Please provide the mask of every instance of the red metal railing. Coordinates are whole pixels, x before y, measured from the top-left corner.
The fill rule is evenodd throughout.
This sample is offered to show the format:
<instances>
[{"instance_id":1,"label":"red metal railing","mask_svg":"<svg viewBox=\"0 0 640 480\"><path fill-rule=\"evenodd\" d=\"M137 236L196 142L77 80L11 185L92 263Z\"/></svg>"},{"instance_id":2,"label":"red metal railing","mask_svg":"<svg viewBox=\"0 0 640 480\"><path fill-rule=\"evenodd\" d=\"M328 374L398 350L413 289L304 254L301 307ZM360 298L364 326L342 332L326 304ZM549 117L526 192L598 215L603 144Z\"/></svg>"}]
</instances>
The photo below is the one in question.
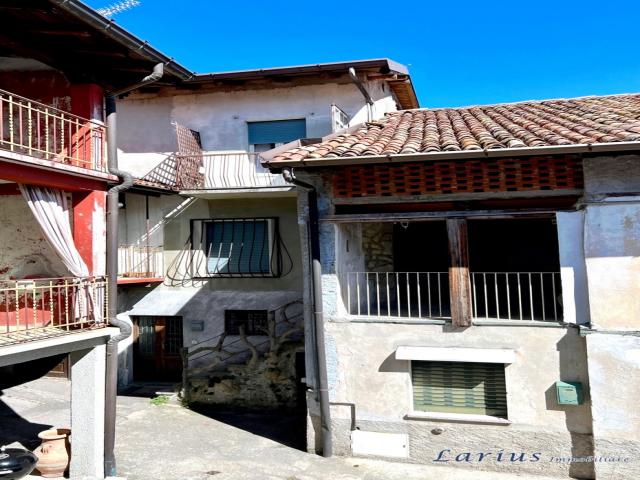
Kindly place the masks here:
<instances>
[{"instance_id":1,"label":"red metal railing","mask_svg":"<svg viewBox=\"0 0 640 480\"><path fill-rule=\"evenodd\" d=\"M86 119L0 89L0 149L60 163L102 172L106 172L106 128L102 123Z\"/></svg>"},{"instance_id":2,"label":"red metal railing","mask_svg":"<svg viewBox=\"0 0 640 480\"><path fill-rule=\"evenodd\" d=\"M60 278L0 281L0 346L26 342L78 331L104 327L106 323L107 283L105 277L89 277L85 278Z\"/></svg>"}]
</instances>

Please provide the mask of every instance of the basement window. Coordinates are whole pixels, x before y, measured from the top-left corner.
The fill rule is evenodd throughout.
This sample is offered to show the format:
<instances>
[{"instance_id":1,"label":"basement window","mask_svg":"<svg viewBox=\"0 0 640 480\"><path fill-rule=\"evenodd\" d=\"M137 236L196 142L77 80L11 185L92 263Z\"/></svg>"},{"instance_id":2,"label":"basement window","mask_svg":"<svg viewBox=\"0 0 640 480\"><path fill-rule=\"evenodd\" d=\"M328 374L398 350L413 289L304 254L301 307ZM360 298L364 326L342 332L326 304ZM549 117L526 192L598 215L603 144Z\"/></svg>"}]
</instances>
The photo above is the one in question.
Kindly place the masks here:
<instances>
[{"instance_id":1,"label":"basement window","mask_svg":"<svg viewBox=\"0 0 640 480\"><path fill-rule=\"evenodd\" d=\"M268 310L225 310L225 331L227 335L239 335L242 327L246 336L263 336L268 334Z\"/></svg>"},{"instance_id":2,"label":"basement window","mask_svg":"<svg viewBox=\"0 0 640 480\"><path fill-rule=\"evenodd\" d=\"M504 364L496 363L454 362L432 361L411 361L411 373L413 392L413 411L418 412L443 413L493 417L507 419L507 406Z\"/></svg>"}]
</instances>

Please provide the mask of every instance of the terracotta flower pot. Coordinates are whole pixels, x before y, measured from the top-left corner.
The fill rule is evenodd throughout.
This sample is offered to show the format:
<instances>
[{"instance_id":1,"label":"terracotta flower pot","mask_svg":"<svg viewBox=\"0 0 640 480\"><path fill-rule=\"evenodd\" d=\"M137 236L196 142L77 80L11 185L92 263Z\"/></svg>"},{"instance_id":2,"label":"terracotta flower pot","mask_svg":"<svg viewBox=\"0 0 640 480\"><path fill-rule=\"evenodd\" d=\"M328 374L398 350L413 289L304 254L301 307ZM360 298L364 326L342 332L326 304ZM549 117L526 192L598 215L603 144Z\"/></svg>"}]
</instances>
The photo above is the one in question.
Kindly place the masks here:
<instances>
[{"instance_id":1,"label":"terracotta flower pot","mask_svg":"<svg viewBox=\"0 0 640 480\"><path fill-rule=\"evenodd\" d=\"M37 435L42 439L42 443L34 452L38 458L38 462L36 466L42 477L49 478L62 477L66 471L69 465L70 455L70 447L69 438L71 431L65 428L60 428L43 431Z\"/></svg>"}]
</instances>

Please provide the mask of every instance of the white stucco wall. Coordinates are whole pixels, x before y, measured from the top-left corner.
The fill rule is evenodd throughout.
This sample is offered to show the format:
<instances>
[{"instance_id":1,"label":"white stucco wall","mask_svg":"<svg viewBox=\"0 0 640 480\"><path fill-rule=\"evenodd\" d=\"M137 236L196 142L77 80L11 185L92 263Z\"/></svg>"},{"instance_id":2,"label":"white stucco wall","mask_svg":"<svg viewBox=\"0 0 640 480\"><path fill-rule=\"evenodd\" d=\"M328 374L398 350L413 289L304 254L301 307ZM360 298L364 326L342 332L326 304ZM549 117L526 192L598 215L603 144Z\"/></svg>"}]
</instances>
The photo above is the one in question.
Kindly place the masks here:
<instances>
[{"instance_id":1,"label":"white stucco wall","mask_svg":"<svg viewBox=\"0 0 640 480\"><path fill-rule=\"evenodd\" d=\"M470 468L564 475L581 472L582 478L590 478L590 465L554 465L549 460L555 456L587 456L591 454L591 420L588 395L585 404L578 406L559 406L555 397L555 382L559 380L581 382L588 393L585 342L574 329L554 328L491 326L475 327L456 332L448 332L442 325L425 325L343 322L326 323L329 382L331 401L337 403L355 404L357 428L363 431L408 433L410 440L410 460L430 464L442 449L451 449L454 454L464 452L524 452L529 456L536 451L543 459L539 462L503 464L491 459L484 464L449 462L453 465ZM442 347L513 349L516 353L516 360L505 367L509 425L494 425L460 421L406 419L412 410L411 385L409 360L396 360L395 351L401 345ZM351 454L348 433L352 420L349 408L332 408L332 421L335 426L335 451L339 454ZM444 433L437 435L431 433L434 428L441 428Z\"/></svg>"},{"instance_id":2,"label":"white stucco wall","mask_svg":"<svg viewBox=\"0 0 640 480\"><path fill-rule=\"evenodd\" d=\"M166 216L176 208L185 199L176 195L148 195L149 220L147 225L147 208L145 195L136 193L125 193L125 207L119 210L119 245L146 245L147 232L150 247L161 247L164 243L164 232Z\"/></svg>"},{"instance_id":3,"label":"white stucco wall","mask_svg":"<svg viewBox=\"0 0 640 480\"><path fill-rule=\"evenodd\" d=\"M593 331L586 336L589 374L591 387L595 455L629 460L596 462L595 469L597 478L636 479L640 477L640 419L635 401L640 391L640 260L640 178L640 156L625 155L616 157L597 157L584 160L586 207L584 245L588 282L590 313Z\"/></svg>"},{"instance_id":4,"label":"white stucco wall","mask_svg":"<svg viewBox=\"0 0 640 480\"><path fill-rule=\"evenodd\" d=\"M615 334L592 333L586 336L588 355L589 376L591 384L593 427L595 450L597 456L613 458L618 460L597 462L595 466L596 478L614 478L624 480L637 480L640 476L640 412L636 405L636 399L640 390L638 375L640 371L640 337Z\"/></svg>"},{"instance_id":5,"label":"white stucco wall","mask_svg":"<svg viewBox=\"0 0 640 480\"><path fill-rule=\"evenodd\" d=\"M589 322L588 286L584 250L584 211L574 212L557 212L556 217L562 290L563 321L567 323L580 324L585 324Z\"/></svg>"},{"instance_id":6,"label":"white stucco wall","mask_svg":"<svg viewBox=\"0 0 640 480\"><path fill-rule=\"evenodd\" d=\"M305 118L307 127L307 137L321 137L331 133L331 104L334 103L352 117L351 124L361 123L367 120L366 102L354 84L327 83L327 84L253 90L239 90L222 92L177 94L172 96L130 96L118 103L118 145L126 154L146 152L168 152L176 150L175 135L171 122L176 121L192 129L200 132L204 150L248 150L247 122ZM387 112L396 110L396 105L390 90L380 81L367 82L367 87L374 101L374 115L377 119Z\"/></svg>"},{"instance_id":7,"label":"white stucco wall","mask_svg":"<svg viewBox=\"0 0 640 480\"><path fill-rule=\"evenodd\" d=\"M591 322L595 328L629 330L640 330L640 296L637 291L640 286L640 198L636 197L636 202L624 203L613 201L589 205L586 210L585 225L585 252L589 285Z\"/></svg>"}]
</instances>

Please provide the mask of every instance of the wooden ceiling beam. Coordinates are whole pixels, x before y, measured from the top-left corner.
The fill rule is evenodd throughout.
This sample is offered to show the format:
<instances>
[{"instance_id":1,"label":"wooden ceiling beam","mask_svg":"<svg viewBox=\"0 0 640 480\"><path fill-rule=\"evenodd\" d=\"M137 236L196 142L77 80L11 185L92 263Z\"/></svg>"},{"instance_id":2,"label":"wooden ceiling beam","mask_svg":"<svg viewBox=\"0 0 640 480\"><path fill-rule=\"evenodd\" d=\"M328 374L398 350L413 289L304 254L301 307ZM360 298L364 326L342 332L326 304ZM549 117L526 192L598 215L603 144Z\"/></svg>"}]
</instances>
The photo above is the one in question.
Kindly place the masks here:
<instances>
[{"instance_id":1,"label":"wooden ceiling beam","mask_svg":"<svg viewBox=\"0 0 640 480\"><path fill-rule=\"evenodd\" d=\"M83 30L30 30L26 33L33 35L61 36L80 37L89 38L93 35L89 31Z\"/></svg>"}]
</instances>

